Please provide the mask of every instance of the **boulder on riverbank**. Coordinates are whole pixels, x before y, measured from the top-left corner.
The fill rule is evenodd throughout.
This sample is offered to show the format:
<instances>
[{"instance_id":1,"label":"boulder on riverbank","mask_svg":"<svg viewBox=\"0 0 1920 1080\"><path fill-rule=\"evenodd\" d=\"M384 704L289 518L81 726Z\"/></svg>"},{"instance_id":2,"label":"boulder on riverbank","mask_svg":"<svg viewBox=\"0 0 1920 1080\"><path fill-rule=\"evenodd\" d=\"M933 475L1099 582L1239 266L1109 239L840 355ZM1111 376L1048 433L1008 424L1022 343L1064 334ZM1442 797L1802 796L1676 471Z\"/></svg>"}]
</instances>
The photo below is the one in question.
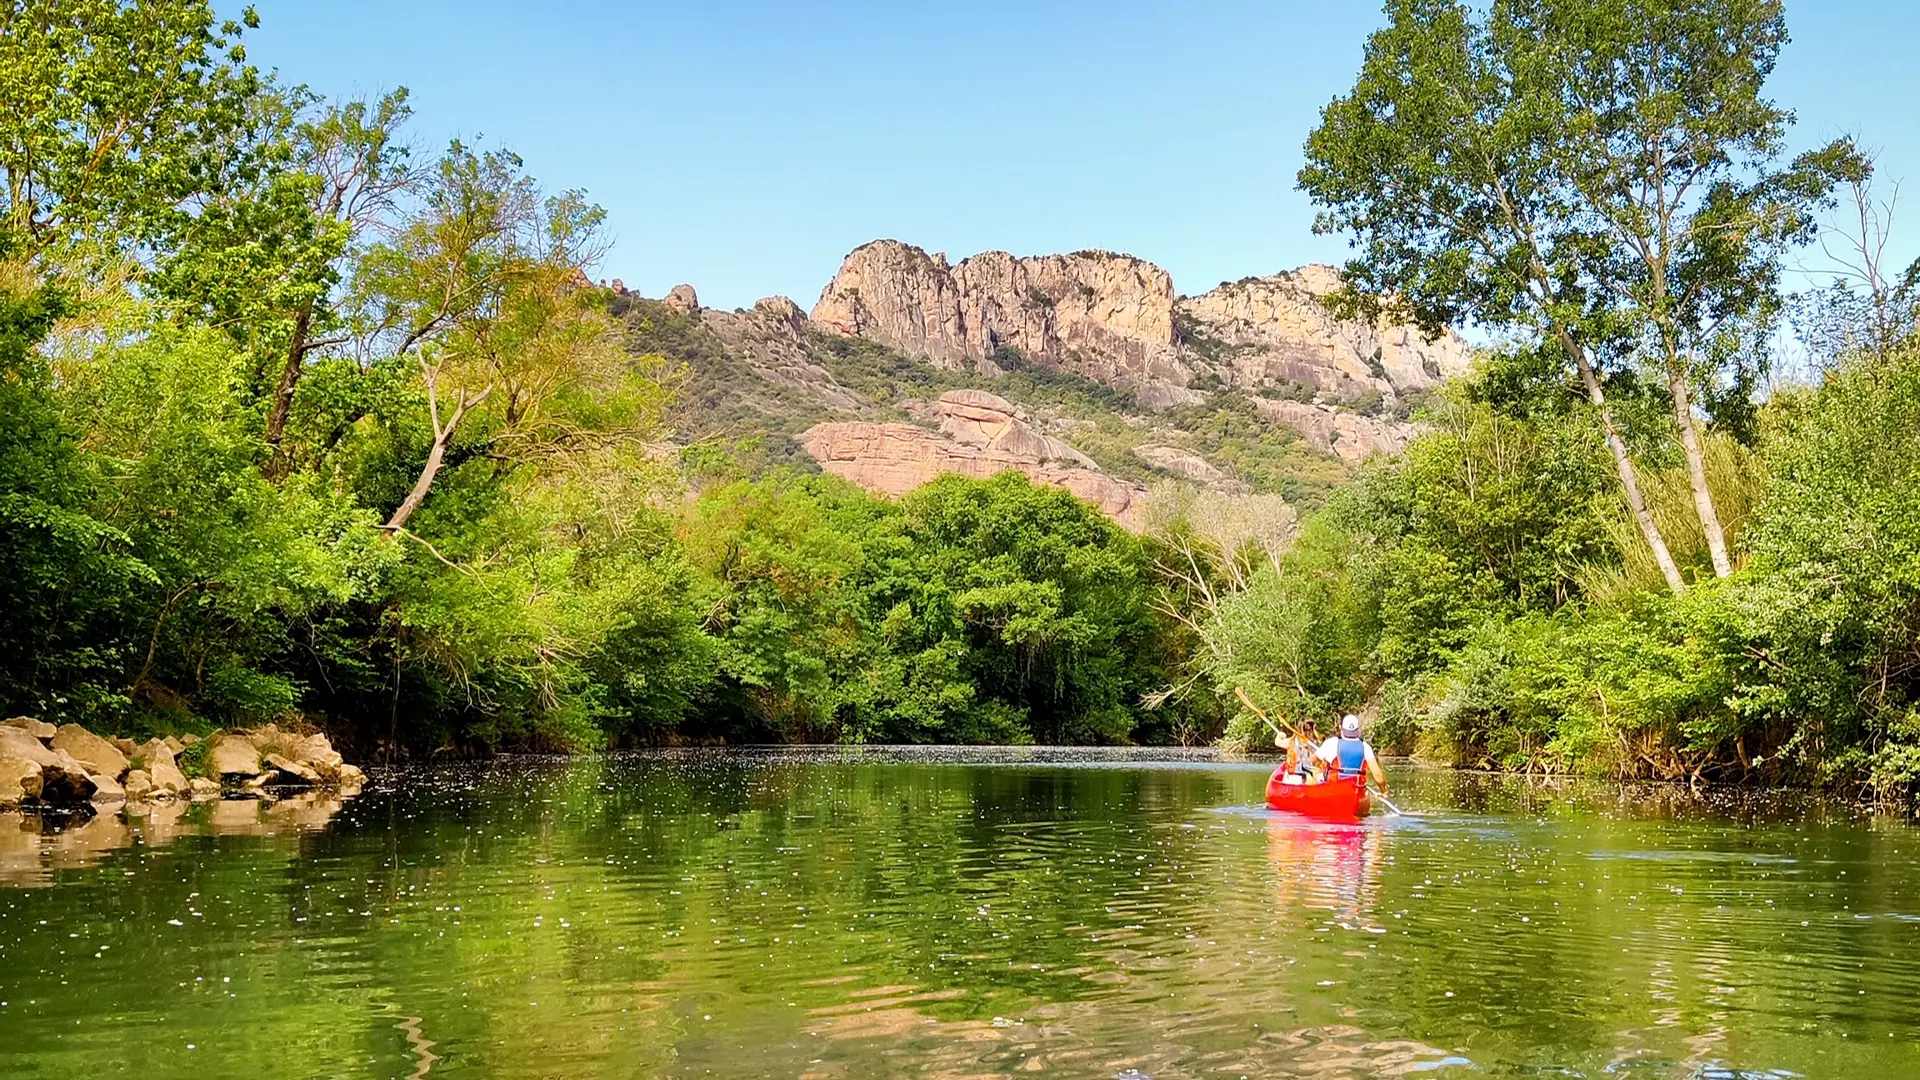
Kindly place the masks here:
<instances>
[{"instance_id":1,"label":"boulder on riverbank","mask_svg":"<svg viewBox=\"0 0 1920 1080\"><path fill-rule=\"evenodd\" d=\"M55 726L30 717L18 716L0 722L0 728L9 728L22 731L37 739L46 740L52 739L58 731Z\"/></svg>"},{"instance_id":2,"label":"boulder on riverbank","mask_svg":"<svg viewBox=\"0 0 1920 1080\"><path fill-rule=\"evenodd\" d=\"M261 761L259 751L253 742L244 735L228 734L216 737L211 744L207 759L209 773L216 777L239 776L251 776L260 772Z\"/></svg>"},{"instance_id":3,"label":"boulder on riverbank","mask_svg":"<svg viewBox=\"0 0 1920 1080\"><path fill-rule=\"evenodd\" d=\"M23 806L59 807L124 802L142 804L185 798L218 798L224 780L235 783L249 795L270 798L279 790L317 790L353 795L366 780L364 772L345 762L324 735L280 730L276 725L214 734L198 760L201 776L188 777L177 756L203 741L195 736L152 738L143 743L101 736L76 724L55 726L28 716L0 720L0 808Z\"/></svg>"},{"instance_id":4,"label":"boulder on riverbank","mask_svg":"<svg viewBox=\"0 0 1920 1080\"><path fill-rule=\"evenodd\" d=\"M60 726L49 742L50 749L64 751L87 767L90 774L116 779L129 769L129 759L114 743L75 724Z\"/></svg>"}]
</instances>

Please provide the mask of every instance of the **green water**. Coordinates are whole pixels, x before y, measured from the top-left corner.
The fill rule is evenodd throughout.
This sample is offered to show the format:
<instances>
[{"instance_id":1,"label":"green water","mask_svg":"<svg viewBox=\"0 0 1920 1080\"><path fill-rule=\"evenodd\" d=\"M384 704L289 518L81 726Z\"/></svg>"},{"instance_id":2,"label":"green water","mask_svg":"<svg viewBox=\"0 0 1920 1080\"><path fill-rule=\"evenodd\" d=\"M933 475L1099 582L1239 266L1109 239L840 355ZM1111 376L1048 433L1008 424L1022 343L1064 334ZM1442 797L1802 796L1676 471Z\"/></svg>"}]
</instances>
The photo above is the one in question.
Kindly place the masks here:
<instances>
[{"instance_id":1,"label":"green water","mask_svg":"<svg viewBox=\"0 0 1920 1080\"><path fill-rule=\"evenodd\" d=\"M1265 768L1233 763L825 753L529 762L395 774L352 802L216 803L129 819L109 814L66 827L0 815L0 1077L188 1077L1069 1077L1436 1076L1893 1078L1920 1074L1920 838L1905 825L1784 800L1697 802L1674 790L1562 790L1446 773L1395 772L1397 802L1418 815L1323 827L1257 811Z\"/></svg>"}]
</instances>

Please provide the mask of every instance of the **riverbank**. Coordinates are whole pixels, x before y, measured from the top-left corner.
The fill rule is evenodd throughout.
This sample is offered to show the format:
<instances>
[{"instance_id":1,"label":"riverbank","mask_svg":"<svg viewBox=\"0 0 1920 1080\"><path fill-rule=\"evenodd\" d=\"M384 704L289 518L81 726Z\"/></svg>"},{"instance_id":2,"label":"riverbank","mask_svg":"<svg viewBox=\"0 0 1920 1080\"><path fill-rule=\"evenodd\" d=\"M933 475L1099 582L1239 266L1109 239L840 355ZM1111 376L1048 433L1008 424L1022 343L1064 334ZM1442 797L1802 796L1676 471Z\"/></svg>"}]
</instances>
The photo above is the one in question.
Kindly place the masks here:
<instances>
[{"instance_id":1,"label":"riverbank","mask_svg":"<svg viewBox=\"0 0 1920 1080\"><path fill-rule=\"evenodd\" d=\"M283 731L276 725L220 731L204 737L195 735L153 737L144 742L98 734L76 724L56 725L23 716L0 721L0 809L25 807L60 808L198 800L232 797L272 800L291 793L321 791L352 795L366 782L365 772L344 760L323 733Z\"/></svg>"}]
</instances>

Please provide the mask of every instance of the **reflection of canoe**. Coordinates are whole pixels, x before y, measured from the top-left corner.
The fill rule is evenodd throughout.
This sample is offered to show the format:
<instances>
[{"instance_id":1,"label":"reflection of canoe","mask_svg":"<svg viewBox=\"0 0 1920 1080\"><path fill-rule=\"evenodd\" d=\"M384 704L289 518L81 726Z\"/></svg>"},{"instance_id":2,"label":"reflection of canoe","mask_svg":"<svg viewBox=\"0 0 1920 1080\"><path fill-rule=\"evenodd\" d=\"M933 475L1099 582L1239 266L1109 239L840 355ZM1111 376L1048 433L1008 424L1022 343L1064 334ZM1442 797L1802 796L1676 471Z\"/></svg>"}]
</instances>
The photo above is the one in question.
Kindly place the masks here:
<instances>
[{"instance_id":1,"label":"reflection of canoe","mask_svg":"<svg viewBox=\"0 0 1920 1080\"><path fill-rule=\"evenodd\" d=\"M1272 774L1267 787L1266 800L1268 807L1324 819L1351 820L1365 815L1371 809L1364 779L1359 777L1330 780L1322 783L1293 785L1283 783L1284 770Z\"/></svg>"}]
</instances>

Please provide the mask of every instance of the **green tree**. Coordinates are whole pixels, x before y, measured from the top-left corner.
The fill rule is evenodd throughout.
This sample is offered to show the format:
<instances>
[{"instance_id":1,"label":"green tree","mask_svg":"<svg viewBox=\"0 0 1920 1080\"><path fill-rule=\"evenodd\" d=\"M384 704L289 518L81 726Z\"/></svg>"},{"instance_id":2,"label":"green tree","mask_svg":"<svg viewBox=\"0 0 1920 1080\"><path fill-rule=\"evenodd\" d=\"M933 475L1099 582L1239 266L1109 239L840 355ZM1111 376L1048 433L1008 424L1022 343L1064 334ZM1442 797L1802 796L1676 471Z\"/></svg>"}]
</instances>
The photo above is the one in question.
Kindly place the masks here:
<instances>
[{"instance_id":1,"label":"green tree","mask_svg":"<svg viewBox=\"0 0 1920 1080\"><path fill-rule=\"evenodd\" d=\"M1562 347L1602 424L1625 498L1671 590L1683 593L1686 583L1641 489L1631 449L1609 403L1605 377L1608 366L1642 359L1661 374L1715 575L1726 576L1733 566L1702 463L1694 389L1717 365L1745 354L1776 309L1780 253L1811 236L1815 212L1839 178L1860 175L1866 164L1843 140L1778 166L1791 115L1761 95L1787 34L1779 0L1497 0L1481 12L1458 0L1390 0L1387 27L1373 34L1354 90L1329 104L1309 141L1299 184L1324 208L1316 227L1354 234L1362 253L1347 265L1349 310L1398 309L1431 330L1466 319L1498 329L1527 328Z\"/></svg>"},{"instance_id":2,"label":"green tree","mask_svg":"<svg viewBox=\"0 0 1920 1080\"><path fill-rule=\"evenodd\" d=\"M1773 478L1748 533L1756 569L1766 576L1751 592L1766 639L1757 643L1779 690L1778 709L1800 722L1796 747L1828 775L1858 765L1884 790L1910 790L1920 779L1920 566L1920 476L1912 448L1920 442L1920 344L1910 337L1884 358L1872 350L1853 356L1808 397L1782 402L1782 432L1767 454Z\"/></svg>"},{"instance_id":3,"label":"green tree","mask_svg":"<svg viewBox=\"0 0 1920 1080\"><path fill-rule=\"evenodd\" d=\"M499 151L479 153L455 142L426 183L422 206L390 240L369 250L359 264L356 286L363 350L416 361L431 434L413 485L382 527L399 534L430 493L457 435L473 421L483 428L481 452L497 455L502 465L626 442L653 433L659 401L617 346L602 295L591 287L585 272L602 251L598 234L605 212L574 191L543 198L515 155Z\"/></svg>"},{"instance_id":4,"label":"green tree","mask_svg":"<svg viewBox=\"0 0 1920 1080\"><path fill-rule=\"evenodd\" d=\"M179 228L184 205L224 168L219 156L249 124L260 81L238 38L258 21L251 7L238 20L220 21L206 0L8 0L0 8L0 214L14 256L37 263L50 254L63 258L82 250L112 261Z\"/></svg>"},{"instance_id":5,"label":"green tree","mask_svg":"<svg viewBox=\"0 0 1920 1080\"><path fill-rule=\"evenodd\" d=\"M201 320L223 328L257 358L256 392L266 399L263 427L269 475L283 474L290 463L281 446L297 387L312 355L347 343L342 284L368 233L394 223L420 178L397 134L410 115L406 89L395 90L372 102L357 100L323 107L308 90L264 91L255 98L254 121L214 190L199 198L176 241L164 251L154 280L158 293Z\"/></svg>"}]
</instances>

